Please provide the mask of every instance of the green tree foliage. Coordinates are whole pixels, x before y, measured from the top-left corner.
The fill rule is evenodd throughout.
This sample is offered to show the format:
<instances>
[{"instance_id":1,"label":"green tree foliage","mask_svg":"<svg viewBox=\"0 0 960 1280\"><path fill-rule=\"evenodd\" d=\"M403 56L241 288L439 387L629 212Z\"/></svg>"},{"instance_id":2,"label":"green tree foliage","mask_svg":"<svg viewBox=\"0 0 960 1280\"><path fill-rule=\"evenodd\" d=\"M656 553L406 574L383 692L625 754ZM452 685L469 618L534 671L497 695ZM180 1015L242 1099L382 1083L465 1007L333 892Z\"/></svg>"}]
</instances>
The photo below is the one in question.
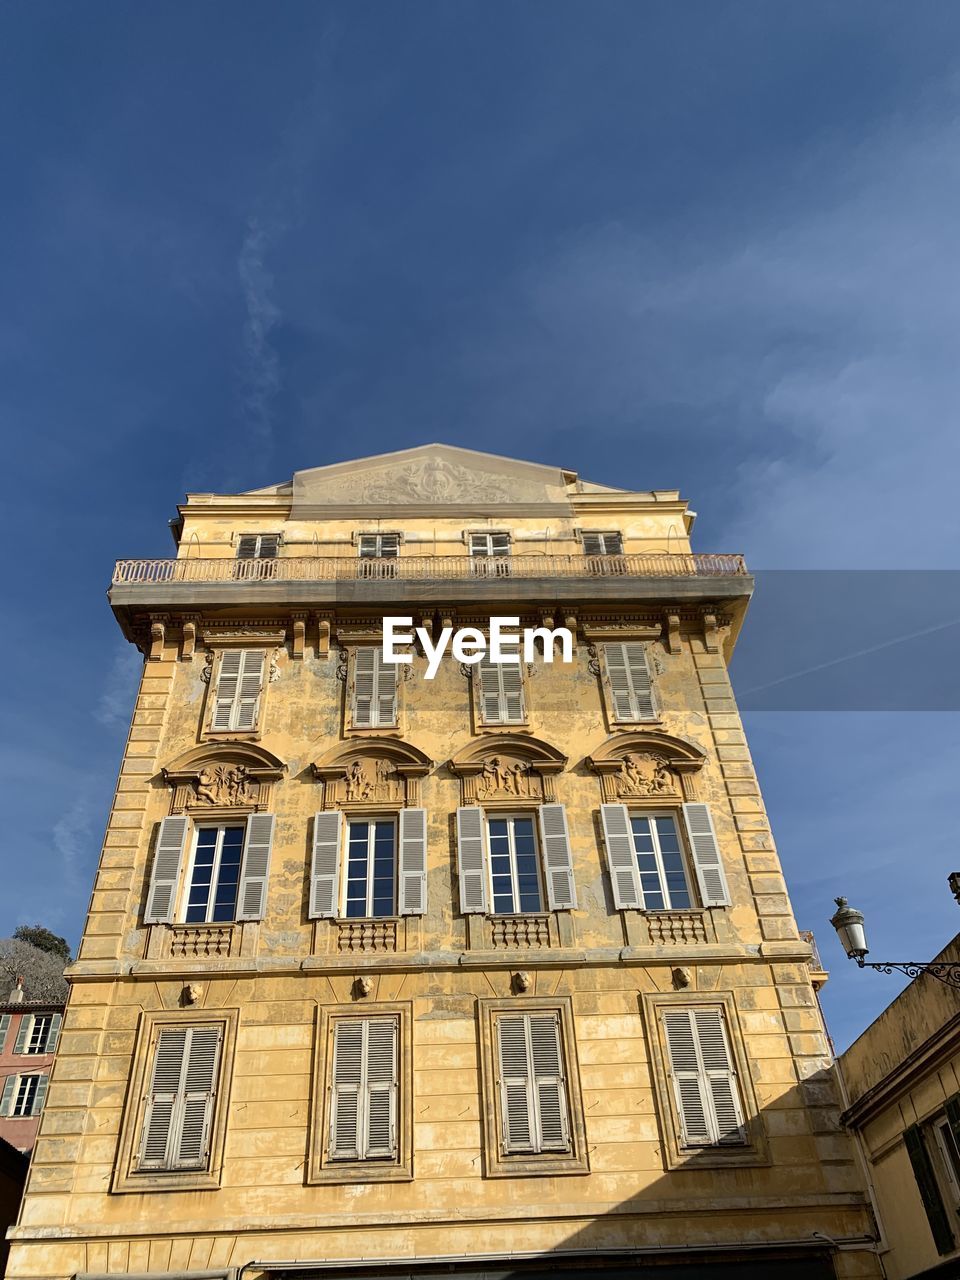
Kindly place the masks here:
<instances>
[{"instance_id":1,"label":"green tree foliage","mask_svg":"<svg viewBox=\"0 0 960 1280\"><path fill-rule=\"evenodd\" d=\"M13 938L19 941L26 942L42 951L61 957L63 962L64 966L72 962L71 950L68 942L62 937L55 934L43 926L37 924L32 926L20 925L14 931Z\"/></svg>"}]
</instances>

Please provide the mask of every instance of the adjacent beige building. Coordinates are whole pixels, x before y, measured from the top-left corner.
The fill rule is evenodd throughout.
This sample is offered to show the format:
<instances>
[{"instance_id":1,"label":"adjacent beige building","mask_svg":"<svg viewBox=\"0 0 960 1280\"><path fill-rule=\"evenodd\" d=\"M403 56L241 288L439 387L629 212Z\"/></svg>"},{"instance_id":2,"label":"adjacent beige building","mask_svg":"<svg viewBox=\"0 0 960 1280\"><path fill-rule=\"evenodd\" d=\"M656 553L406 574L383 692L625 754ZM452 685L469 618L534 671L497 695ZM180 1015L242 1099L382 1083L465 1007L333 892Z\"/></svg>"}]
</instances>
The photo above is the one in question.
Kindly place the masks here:
<instances>
[{"instance_id":1,"label":"adjacent beige building","mask_svg":"<svg viewBox=\"0 0 960 1280\"><path fill-rule=\"evenodd\" d=\"M960 1276L960 991L928 974L916 978L837 1061L849 1103L843 1118L861 1144L884 1233L880 1249L888 1280ZM960 966L960 935L935 960Z\"/></svg>"},{"instance_id":2,"label":"adjacent beige building","mask_svg":"<svg viewBox=\"0 0 960 1280\"><path fill-rule=\"evenodd\" d=\"M110 599L122 631L146 659L122 765L21 1217L11 1236L10 1277L143 1276L468 1275L566 1270L716 1277L877 1277L874 1230L850 1139L843 1131L805 940L798 934L726 669L753 586L739 556L691 553L692 513L676 491L632 492L589 483L568 471L437 445L300 472L290 482L242 494L190 494L175 525L176 558L118 562ZM492 614L575 637L571 663L561 662L561 638L515 667L443 659L432 682L423 651L398 668L382 661L382 618L405 615L435 643L446 627L488 630Z\"/></svg>"}]
</instances>

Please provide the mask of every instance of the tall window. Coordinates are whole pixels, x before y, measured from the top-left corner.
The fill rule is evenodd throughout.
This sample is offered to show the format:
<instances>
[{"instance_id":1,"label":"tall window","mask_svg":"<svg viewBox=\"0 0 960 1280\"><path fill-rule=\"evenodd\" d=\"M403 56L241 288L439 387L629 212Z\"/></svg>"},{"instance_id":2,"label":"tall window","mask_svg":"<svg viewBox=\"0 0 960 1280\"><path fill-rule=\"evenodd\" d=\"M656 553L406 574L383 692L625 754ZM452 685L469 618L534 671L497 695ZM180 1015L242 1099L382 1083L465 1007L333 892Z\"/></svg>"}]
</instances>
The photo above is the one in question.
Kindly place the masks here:
<instances>
[{"instance_id":1,"label":"tall window","mask_svg":"<svg viewBox=\"0 0 960 1280\"><path fill-rule=\"evenodd\" d=\"M167 1025L159 1029L153 1050L148 1097L139 1144L137 1168L143 1171L169 1171L208 1168L215 1093L223 1031L222 1025L192 1025Z\"/></svg>"},{"instance_id":2,"label":"tall window","mask_svg":"<svg viewBox=\"0 0 960 1280\"><path fill-rule=\"evenodd\" d=\"M647 910L678 909L689 908L693 905L687 878L682 847L676 821L671 814L630 814L630 824L644 905Z\"/></svg>"},{"instance_id":3,"label":"tall window","mask_svg":"<svg viewBox=\"0 0 960 1280\"><path fill-rule=\"evenodd\" d=\"M496 1021L502 1151L509 1153L538 1153L550 1151L568 1151L570 1147L570 1130L559 1016L552 1012L530 1014L502 1015Z\"/></svg>"},{"instance_id":4,"label":"tall window","mask_svg":"<svg viewBox=\"0 0 960 1280\"><path fill-rule=\"evenodd\" d=\"M581 534L584 554L588 556L619 556L623 554L623 544L621 532L593 532Z\"/></svg>"},{"instance_id":5,"label":"tall window","mask_svg":"<svg viewBox=\"0 0 960 1280\"><path fill-rule=\"evenodd\" d=\"M0 1097L0 1116L15 1118L23 1118L37 1115L41 1112L47 1089L48 1075L39 1073L8 1076L4 1082Z\"/></svg>"},{"instance_id":6,"label":"tall window","mask_svg":"<svg viewBox=\"0 0 960 1280\"><path fill-rule=\"evenodd\" d=\"M221 656L210 728L215 732L250 731L256 728L266 659L266 651L254 649L224 650Z\"/></svg>"},{"instance_id":7,"label":"tall window","mask_svg":"<svg viewBox=\"0 0 960 1280\"><path fill-rule=\"evenodd\" d=\"M331 1159L339 1160L395 1160L398 1150L398 1065L397 1061L398 1019L390 1016L375 1018L343 1018L334 1023L331 1118L329 1151Z\"/></svg>"},{"instance_id":8,"label":"tall window","mask_svg":"<svg viewBox=\"0 0 960 1280\"><path fill-rule=\"evenodd\" d=\"M183 916L185 923L231 922L235 921L244 842L245 828L243 824L199 827L196 832L188 884L187 898Z\"/></svg>"},{"instance_id":9,"label":"tall window","mask_svg":"<svg viewBox=\"0 0 960 1280\"><path fill-rule=\"evenodd\" d=\"M688 1008L663 1008L662 1019L681 1133L681 1147L704 1147L747 1143L742 1104L722 1008L711 1006L693 1006Z\"/></svg>"},{"instance_id":10,"label":"tall window","mask_svg":"<svg viewBox=\"0 0 960 1280\"><path fill-rule=\"evenodd\" d=\"M46 1013L42 1014L22 1014L13 1052L18 1055L38 1055L51 1053L55 1050L62 1019L60 1013Z\"/></svg>"},{"instance_id":11,"label":"tall window","mask_svg":"<svg viewBox=\"0 0 960 1280\"><path fill-rule=\"evenodd\" d=\"M384 818L364 820L357 819L347 822L347 866L345 914L347 918L391 917L396 914L396 825L393 819Z\"/></svg>"},{"instance_id":12,"label":"tall window","mask_svg":"<svg viewBox=\"0 0 960 1280\"><path fill-rule=\"evenodd\" d=\"M381 647L374 645L364 645L355 649L353 660L352 714L351 719L353 728L371 728L394 727L397 722L397 666L384 662Z\"/></svg>"},{"instance_id":13,"label":"tall window","mask_svg":"<svg viewBox=\"0 0 960 1280\"><path fill-rule=\"evenodd\" d=\"M483 724L497 724L524 723L526 716L524 702L523 669L519 659L515 662L495 663L484 657L477 665L475 678L479 704L480 719Z\"/></svg>"},{"instance_id":14,"label":"tall window","mask_svg":"<svg viewBox=\"0 0 960 1280\"><path fill-rule=\"evenodd\" d=\"M618 722L632 722L656 719L656 711L652 678L649 668L644 644L638 642L608 643L603 645L604 662L614 718Z\"/></svg>"},{"instance_id":15,"label":"tall window","mask_svg":"<svg viewBox=\"0 0 960 1280\"><path fill-rule=\"evenodd\" d=\"M476 576L508 576L510 569L509 557L511 549L509 533L472 533L469 537L469 547L473 571Z\"/></svg>"},{"instance_id":16,"label":"tall window","mask_svg":"<svg viewBox=\"0 0 960 1280\"><path fill-rule=\"evenodd\" d=\"M538 851L534 815L490 816L487 821L487 829L493 910L494 914L539 913L543 908Z\"/></svg>"}]
</instances>

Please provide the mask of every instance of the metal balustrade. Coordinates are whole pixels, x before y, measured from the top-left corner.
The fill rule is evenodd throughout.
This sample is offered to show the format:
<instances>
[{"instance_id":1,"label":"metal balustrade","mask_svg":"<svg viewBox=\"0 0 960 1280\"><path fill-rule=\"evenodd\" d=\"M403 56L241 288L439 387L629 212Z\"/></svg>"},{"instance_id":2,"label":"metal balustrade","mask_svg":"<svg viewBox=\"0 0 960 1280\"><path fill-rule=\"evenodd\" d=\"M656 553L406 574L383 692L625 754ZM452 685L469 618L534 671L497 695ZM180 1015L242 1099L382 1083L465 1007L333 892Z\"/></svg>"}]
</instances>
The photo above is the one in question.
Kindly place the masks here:
<instances>
[{"instance_id":1,"label":"metal balustrade","mask_svg":"<svg viewBox=\"0 0 960 1280\"><path fill-rule=\"evenodd\" d=\"M171 583L196 583L323 582L377 580L461 580L479 577L514 578L546 578L633 577L640 578L744 576L747 572L743 557L736 554L663 554L606 556L560 555L523 555L489 558L462 556L405 556L379 559L352 557L300 556L269 559L198 558L166 559L127 559L117 561L111 585L145 585Z\"/></svg>"}]
</instances>

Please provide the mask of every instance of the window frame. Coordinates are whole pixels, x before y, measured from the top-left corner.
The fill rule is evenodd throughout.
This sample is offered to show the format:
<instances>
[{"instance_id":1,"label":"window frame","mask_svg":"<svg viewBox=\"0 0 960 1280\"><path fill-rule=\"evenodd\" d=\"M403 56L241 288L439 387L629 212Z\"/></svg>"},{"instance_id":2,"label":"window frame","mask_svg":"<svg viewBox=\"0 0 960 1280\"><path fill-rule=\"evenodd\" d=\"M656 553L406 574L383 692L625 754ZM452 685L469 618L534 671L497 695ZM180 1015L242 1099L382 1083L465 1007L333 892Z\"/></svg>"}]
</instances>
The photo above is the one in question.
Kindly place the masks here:
<instances>
[{"instance_id":1,"label":"window frame","mask_svg":"<svg viewBox=\"0 0 960 1280\"><path fill-rule=\"evenodd\" d=\"M340 881L338 893L338 914L336 919L343 922L366 920L390 920L399 919L399 812L370 812L346 809L343 812ZM371 841L373 833L368 829L367 843L366 892L365 905L368 911L362 916L347 916L350 851L350 828L353 823L367 823L369 827L378 822L391 822L393 833L393 912L384 916L374 916L370 910L373 900L373 872L374 860L371 855Z\"/></svg>"},{"instance_id":2,"label":"window frame","mask_svg":"<svg viewBox=\"0 0 960 1280\"><path fill-rule=\"evenodd\" d=\"M647 809L626 803L630 824L641 897L645 905L640 909L646 913L696 911L701 913L704 909L699 901L699 887L688 841L686 827L681 810L668 808ZM672 821L677 836L689 903L685 906L672 905L659 843L659 834L654 827L650 828L654 834L654 856L656 861L661 895L666 903L661 907L646 906L646 896L642 878L645 873L640 870L638 859L640 855L636 848L636 834L632 829L633 818L649 819L668 818Z\"/></svg>"},{"instance_id":3,"label":"window frame","mask_svg":"<svg viewBox=\"0 0 960 1280\"><path fill-rule=\"evenodd\" d=\"M528 726L530 717L530 684L526 665L518 655L516 664L494 664L483 658L473 665L471 682L475 729L479 732L490 730L502 731ZM498 708L506 710L507 696L502 675L508 666L515 666L519 676L520 717L515 719L504 718L495 720L487 719L485 712L485 698L483 686L483 669L492 669L498 673Z\"/></svg>"},{"instance_id":4,"label":"window frame","mask_svg":"<svg viewBox=\"0 0 960 1280\"><path fill-rule=\"evenodd\" d=\"M0 1111L0 1117L12 1120L29 1120L42 1114L49 1082L49 1071L16 1072L13 1076L15 1083L11 1093L9 1114L5 1115ZM21 1091L24 1091L24 1098L29 1100L28 1110L18 1111L17 1107L20 1101ZM39 1109L33 1109L42 1083L44 1087ZM32 1093L27 1082L35 1082ZM4 1086L10 1077L5 1077L3 1081Z\"/></svg>"},{"instance_id":5,"label":"window frame","mask_svg":"<svg viewBox=\"0 0 960 1280\"><path fill-rule=\"evenodd\" d=\"M208 925L224 926L238 923L237 917L240 907L240 895L243 884L244 852L247 836L248 814L243 814L233 820L227 817L205 821L194 820L190 837L190 848L185 860L185 868L181 879L175 925L202 928ZM228 828L237 828L241 830L240 858L238 865L237 885L232 917L228 920L217 920L209 918L211 909L215 904L215 888L219 875L222 855L223 835ZM192 921L186 919L196 862L200 831L214 829L220 833L215 848L214 860L211 870L210 891L204 920Z\"/></svg>"},{"instance_id":6,"label":"window frame","mask_svg":"<svg viewBox=\"0 0 960 1280\"><path fill-rule=\"evenodd\" d=\"M267 696L271 678L271 663L276 646L268 640L259 638L251 644L226 643L216 648L207 687L207 705L204 717L203 739L207 741L225 742L236 741L257 741L261 737L265 723ZM224 658L228 652L239 652L241 656L241 667L237 677L239 694L240 682L244 677L242 673L246 653L251 652L263 652L263 662L253 721L249 728L219 728L215 726L220 681ZM236 719L242 704L239 696L235 696L230 720Z\"/></svg>"},{"instance_id":7,"label":"window frame","mask_svg":"<svg viewBox=\"0 0 960 1280\"><path fill-rule=\"evenodd\" d=\"M399 558L402 536L399 532L357 532L356 541L358 559L391 560ZM363 544L365 539L374 539L376 546L376 554L364 553ZM384 539L393 540L393 550L385 554L383 550Z\"/></svg>"},{"instance_id":8,"label":"window frame","mask_svg":"<svg viewBox=\"0 0 960 1280\"><path fill-rule=\"evenodd\" d=\"M315 1063L306 1178L307 1185L411 1181L414 1175L413 1113L413 1090L414 1080L412 1043L413 1001L371 1002L364 1001L362 1007L349 1007L342 1004L319 1006L314 1057ZM333 1098L333 1036L337 1021L378 1019L393 1016L397 1021L397 1084L396 1117L397 1150L395 1158L373 1157L356 1160L332 1156L330 1140Z\"/></svg>"},{"instance_id":9,"label":"window frame","mask_svg":"<svg viewBox=\"0 0 960 1280\"><path fill-rule=\"evenodd\" d=\"M472 575L480 577L505 577L511 574L510 562L513 550L511 533L506 530L472 530L465 534ZM493 549L495 539L501 539L505 542L506 550L498 552ZM476 544L484 540L487 549L480 550Z\"/></svg>"},{"instance_id":10,"label":"window frame","mask_svg":"<svg viewBox=\"0 0 960 1280\"><path fill-rule=\"evenodd\" d=\"M479 1028L481 1069L481 1108L484 1172L486 1177L521 1177L589 1174L590 1169L573 1013L572 996L557 996L544 999L526 997L477 999L477 1012ZM553 1014L558 1019L567 1109L567 1124L570 1146L568 1151L547 1150L537 1153L525 1152L507 1153L502 1150L502 1103L499 1082L499 1042L497 1020L504 1015Z\"/></svg>"},{"instance_id":11,"label":"window frame","mask_svg":"<svg viewBox=\"0 0 960 1280\"><path fill-rule=\"evenodd\" d=\"M536 916L548 914L550 910L546 903L545 870L543 864L543 851L537 809L500 810L483 808L485 871L488 897L487 902L488 908L487 915L491 918L507 918L511 916ZM519 909L519 892L514 829L513 824L518 819L530 820L534 842L540 907L534 911ZM496 912L493 877L490 821L508 821L508 852L510 863L511 889L515 910L508 912Z\"/></svg>"},{"instance_id":12,"label":"window frame","mask_svg":"<svg viewBox=\"0 0 960 1280\"><path fill-rule=\"evenodd\" d=\"M401 674L404 670L403 666L383 663L381 644L357 644L350 645L347 651L347 679L345 683L344 708L344 728L347 733L361 735L396 735L402 733L402 703L401 692L404 682ZM357 722L357 672L358 654L362 651L374 652L373 689L371 696L371 724L361 724ZM379 703L380 697L377 693L378 671L393 671L394 684L392 721L381 723L379 719Z\"/></svg>"},{"instance_id":13,"label":"window frame","mask_svg":"<svg viewBox=\"0 0 960 1280\"><path fill-rule=\"evenodd\" d=\"M621 530L609 529L601 530L585 529L580 531L580 540L583 553L586 557L595 558L621 557L625 554L623 533ZM599 551L588 551L586 545L586 540L589 536L602 539L603 550ZM619 550L609 552L606 548L606 542L607 538L616 538L619 544Z\"/></svg>"},{"instance_id":14,"label":"window frame","mask_svg":"<svg viewBox=\"0 0 960 1280\"><path fill-rule=\"evenodd\" d=\"M142 1193L149 1191L215 1190L221 1187L224 1150L232 1084L239 1009L218 1008L212 1011L181 1009L170 1011L141 1013L136 1035L129 1086L121 1120L118 1154L110 1189L112 1193ZM151 1083L154 1057L153 1048L163 1027L182 1026L222 1026L208 1144L209 1153L206 1169L168 1170L142 1170L138 1168L140 1141L147 1110L147 1093Z\"/></svg>"},{"instance_id":15,"label":"window frame","mask_svg":"<svg viewBox=\"0 0 960 1280\"><path fill-rule=\"evenodd\" d=\"M43 1056L50 1052L46 1047L53 1021L53 1013L35 1013L22 1016L31 1018L30 1027L22 1053L16 1056ZM38 1025L43 1027L43 1035L34 1047Z\"/></svg>"},{"instance_id":16,"label":"window frame","mask_svg":"<svg viewBox=\"0 0 960 1280\"><path fill-rule=\"evenodd\" d=\"M598 653L604 704L610 729L614 730L636 725L654 725L662 722L662 709L658 685L659 673L651 658L649 642L646 638L612 638L608 635L595 641ZM638 696L626 654L629 645L637 645L642 648L650 688L651 716L633 715L633 709L640 710ZM609 666L608 649L613 646L622 647L624 651L624 667L629 687L628 697L631 703L631 716L624 718L618 714L612 679Z\"/></svg>"},{"instance_id":17,"label":"window frame","mask_svg":"<svg viewBox=\"0 0 960 1280\"><path fill-rule=\"evenodd\" d=\"M236 546L236 560L273 560L279 558L279 550L283 540L283 535L279 532L239 533L235 533ZM243 540L252 538L255 540L255 550L253 556L241 556L241 548ZM262 544L264 539L275 539L273 552L269 555L262 555Z\"/></svg>"},{"instance_id":18,"label":"window frame","mask_svg":"<svg viewBox=\"0 0 960 1280\"><path fill-rule=\"evenodd\" d=\"M757 1100L734 993L730 991L713 991L702 993L680 991L663 993L640 993L639 1000L651 1049L650 1057L663 1162L666 1170L695 1167L722 1168L734 1166L765 1167L771 1164L768 1144ZM672 1077L671 1062L661 1015L664 1010L697 1007L719 1008L738 1088L743 1127L746 1140L743 1144L720 1144L712 1146L685 1146Z\"/></svg>"}]
</instances>

